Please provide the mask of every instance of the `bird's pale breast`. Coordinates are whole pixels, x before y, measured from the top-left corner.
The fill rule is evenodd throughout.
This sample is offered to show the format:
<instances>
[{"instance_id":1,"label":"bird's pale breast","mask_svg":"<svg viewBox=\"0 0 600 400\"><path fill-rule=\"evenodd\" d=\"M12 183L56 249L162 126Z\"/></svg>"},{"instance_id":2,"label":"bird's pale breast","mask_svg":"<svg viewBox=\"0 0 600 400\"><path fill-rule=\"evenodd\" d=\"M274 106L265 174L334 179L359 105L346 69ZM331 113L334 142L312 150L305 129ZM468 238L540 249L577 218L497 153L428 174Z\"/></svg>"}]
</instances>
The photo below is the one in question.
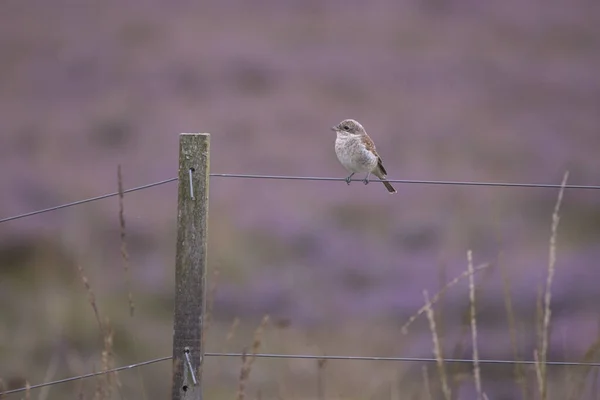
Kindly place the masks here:
<instances>
[{"instance_id":1,"label":"bird's pale breast","mask_svg":"<svg viewBox=\"0 0 600 400\"><path fill-rule=\"evenodd\" d=\"M337 136L335 143L335 148L336 154L340 162L348 171L357 173L373 171L376 167L378 162L377 157L371 152L367 150L359 136L353 137L343 137Z\"/></svg>"}]
</instances>

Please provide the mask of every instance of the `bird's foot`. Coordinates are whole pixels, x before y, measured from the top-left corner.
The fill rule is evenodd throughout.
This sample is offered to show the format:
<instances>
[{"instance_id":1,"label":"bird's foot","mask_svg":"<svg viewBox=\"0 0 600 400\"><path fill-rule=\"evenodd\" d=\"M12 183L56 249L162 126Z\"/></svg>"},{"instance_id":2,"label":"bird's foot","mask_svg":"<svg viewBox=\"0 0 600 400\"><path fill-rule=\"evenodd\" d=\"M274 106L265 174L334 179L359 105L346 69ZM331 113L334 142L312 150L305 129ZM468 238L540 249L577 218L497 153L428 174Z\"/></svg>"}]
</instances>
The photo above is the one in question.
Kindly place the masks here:
<instances>
[{"instance_id":1,"label":"bird's foot","mask_svg":"<svg viewBox=\"0 0 600 400\"><path fill-rule=\"evenodd\" d=\"M354 173L352 173L352 174L345 178L345 183L346 181L347 185L350 185L351 179L353 177Z\"/></svg>"},{"instance_id":2,"label":"bird's foot","mask_svg":"<svg viewBox=\"0 0 600 400\"><path fill-rule=\"evenodd\" d=\"M367 185L369 183L370 173L367 173L366 177L361 181L365 184L363 185Z\"/></svg>"}]
</instances>

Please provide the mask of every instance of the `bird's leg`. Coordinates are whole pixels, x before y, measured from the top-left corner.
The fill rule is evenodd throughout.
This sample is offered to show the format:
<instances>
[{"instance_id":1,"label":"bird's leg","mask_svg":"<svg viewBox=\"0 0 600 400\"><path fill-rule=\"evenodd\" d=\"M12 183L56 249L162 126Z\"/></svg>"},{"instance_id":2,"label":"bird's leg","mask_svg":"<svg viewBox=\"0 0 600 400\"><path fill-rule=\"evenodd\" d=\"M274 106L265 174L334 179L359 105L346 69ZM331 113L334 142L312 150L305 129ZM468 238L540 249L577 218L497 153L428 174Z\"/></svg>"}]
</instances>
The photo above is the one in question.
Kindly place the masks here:
<instances>
[{"instance_id":1,"label":"bird's leg","mask_svg":"<svg viewBox=\"0 0 600 400\"><path fill-rule=\"evenodd\" d=\"M351 178L355 175L355 173L351 173L346 179L345 177L345 180L348 186L349 185L350 185Z\"/></svg>"},{"instance_id":2,"label":"bird's leg","mask_svg":"<svg viewBox=\"0 0 600 400\"><path fill-rule=\"evenodd\" d=\"M363 180L363 182L366 186L369 182L369 179L371 172L368 172L366 176Z\"/></svg>"}]
</instances>

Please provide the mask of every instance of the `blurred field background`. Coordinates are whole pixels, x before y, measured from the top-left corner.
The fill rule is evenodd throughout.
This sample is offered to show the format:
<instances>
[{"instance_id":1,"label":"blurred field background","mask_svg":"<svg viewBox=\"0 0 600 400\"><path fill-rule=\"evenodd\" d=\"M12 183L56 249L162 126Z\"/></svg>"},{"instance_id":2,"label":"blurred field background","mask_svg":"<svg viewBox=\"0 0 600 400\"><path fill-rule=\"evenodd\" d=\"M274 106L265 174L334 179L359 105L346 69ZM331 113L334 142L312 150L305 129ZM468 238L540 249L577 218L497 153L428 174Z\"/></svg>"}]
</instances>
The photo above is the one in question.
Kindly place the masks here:
<instances>
[{"instance_id":1,"label":"blurred field background","mask_svg":"<svg viewBox=\"0 0 600 400\"><path fill-rule=\"evenodd\" d=\"M328 128L346 117L360 120L376 143L392 179L417 179L560 183L566 169L572 184L600 184L600 3L589 0L476 2L471 0L371 1L140 1L4 0L0 6L0 218L117 190L117 165L121 163L125 188L176 177L179 132L212 133L212 172L346 177L333 152L334 134ZM536 300L545 283L552 212L558 189L494 188L397 184L398 194L390 197L380 184L251 180L213 178L210 185L209 284L214 286L213 321L206 341L206 351L239 351L252 345L254 331L266 313L271 317L261 337L261 351L325 355L432 356L431 331L422 315L404 336L400 328L422 305L424 288L432 294L467 268L467 250L473 250L475 264L490 262L492 266L476 276L480 358L514 359L505 300L511 298L519 357L531 360L536 346ZM112 365L117 366L171 354L176 220L176 183L125 195L124 204L135 314L129 316L128 288L122 266L117 197L0 225L0 376L6 389L101 370L104 344L77 266L82 268L94 292L100 315L113 329ZM566 190L560 214L548 360L594 359L593 345L599 336L600 191ZM355 361L257 360L246 385L246 397L270 399L440 399L436 365L426 364L433 393L429 398L423 380L423 364ZM120 389L98 394L107 378L90 379L30 393L35 398L167 398L170 391L171 363L167 362L119 373ZM445 356L471 357L470 335L464 316L469 304L466 281L460 281L435 308ZM206 399L235 398L242 360L206 358L204 373ZM549 399L564 399L581 388L576 398L600 398L593 373L585 384L574 384L589 371L584 368L549 367ZM523 396L512 366L482 366L483 389L491 399L515 399ZM447 366L455 399L475 398L470 364ZM534 367L525 367L529 398L537 398Z\"/></svg>"}]
</instances>

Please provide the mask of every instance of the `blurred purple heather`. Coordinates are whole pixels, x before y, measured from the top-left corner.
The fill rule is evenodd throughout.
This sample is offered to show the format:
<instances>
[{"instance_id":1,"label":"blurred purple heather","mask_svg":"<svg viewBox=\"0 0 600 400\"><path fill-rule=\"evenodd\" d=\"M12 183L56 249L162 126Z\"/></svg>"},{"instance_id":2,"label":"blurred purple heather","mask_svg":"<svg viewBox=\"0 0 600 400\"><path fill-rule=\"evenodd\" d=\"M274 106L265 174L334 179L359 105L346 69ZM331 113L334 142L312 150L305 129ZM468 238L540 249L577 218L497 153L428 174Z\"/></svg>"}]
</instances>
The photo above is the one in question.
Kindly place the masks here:
<instances>
[{"instance_id":1,"label":"blurred purple heather","mask_svg":"<svg viewBox=\"0 0 600 400\"><path fill-rule=\"evenodd\" d=\"M377 144L391 179L463 180L558 183L567 169L573 184L599 184L600 156L600 3L582 0L545 5L532 1L306 1L145 2L130 0L93 2L4 0L0 6L0 218L117 190L116 166L121 163L126 188L176 176L179 132L210 132L212 172L346 177L333 152L334 134L328 128L345 117L359 120ZM477 274L481 357L512 358L504 304L502 268L509 274L523 357L533 359L535 300L545 281L552 211L559 191L551 189L485 188L397 184L398 196L387 196L377 184L212 178L210 187L209 268L221 270L214 306L215 327L206 346L215 350L234 316L253 327L265 313L290 322L291 332L309 332L286 341L304 351L333 352L388 351L398 355L431 355L431 340L424 320L414 325L415 335L403 337L398 328L423 305L422 289L432 294L466 268L466 251L472 248L476 263L491 262L490 270ZM58 351L64 358L63 375L89 371L97 331L74 265L83 265L98 297L98 306L115 328L115 351L123 362L170 354L176 227L176 187L176 183L125 195L125 215L137 317L130 320L119 249L118 203L116 198L2 224L0 231L0 343L12 345L0 348L0 377L23 373L32 384L42 380L50 356ZM600 191L567 190L562 208L552 314L556 327L551 338L549 358L580 358L596 336L599 269ZM449 347L458 336L468 298L466 281L449 290L441 306ZM358 347L350 331L375 322L382 341ZM136 357L127 343L133 335L138 341ZM147 387L165 391L165 386L148 380Z\"/></svg>"}]
</instances>

